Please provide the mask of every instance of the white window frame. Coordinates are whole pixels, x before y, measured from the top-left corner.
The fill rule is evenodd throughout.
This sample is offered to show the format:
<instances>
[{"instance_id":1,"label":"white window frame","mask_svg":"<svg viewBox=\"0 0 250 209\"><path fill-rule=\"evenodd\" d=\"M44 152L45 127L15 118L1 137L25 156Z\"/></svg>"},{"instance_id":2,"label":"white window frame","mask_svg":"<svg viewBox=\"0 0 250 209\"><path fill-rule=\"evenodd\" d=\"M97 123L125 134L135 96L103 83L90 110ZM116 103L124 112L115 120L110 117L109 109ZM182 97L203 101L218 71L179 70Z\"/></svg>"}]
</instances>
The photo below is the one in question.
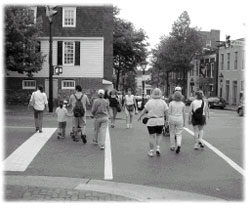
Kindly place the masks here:
<instances>
[{"instance_id":1,"label":"white window frame","mask_svg":"<svg viewBox=\"0 0 250 209\"><path fill-rule=\"evenodd\" d=\"M61 83L61 88L64 89L75 89L75 80L62 80ZM70 86L65 86L65 82L66 84L68 82L72 82L73 84L73 86L72 86L68 87Z\"/></svg>"},{"instance_id":2,"label":"white window frame","mask_svg":"<svg viewBox=\"0 0 250 209\"><path fill-rule=\"evenodd\" d=\"M76 8L74 7L63 7L63 12L62 23L63 27L76 27ZM65 12L68 10L73 10L74 14L73 15L73 22L74 20L73 25L66 25L65 22Z\"/></svg>"},{"instance_id":3,"label":"white window frame","mask_svg":"<svg viewBox=\"0 0 250 209\"><path fill-rule=\"evenodd\" d=\"M206 40L206 47L211 47L211 40Z\"/></svg>"},{"instance_id":4,"label":"white window frame","mask_svg":"<svg viewBox=\"0 0 250 209\"><path fill-rule=\"evenodd\" d=\"M73 41L64 41L63 44L63 65L66 66L74 66L75 64L75 42ZM68 42L73 43L73 62L71 63L65 63L65 43Z\"/></svg>"},{"instance_id":5,"label":"white window frame","mask_svg":"<svg viewBox=\"0 0 250 209\"><path fill-rule=\"evenodd\" d=\"M22 80L22 89L36 89L36 80ZM34 85L30 85L30 86L25 85L25 83L34 83Z\"/></svg>"}]
</instances>

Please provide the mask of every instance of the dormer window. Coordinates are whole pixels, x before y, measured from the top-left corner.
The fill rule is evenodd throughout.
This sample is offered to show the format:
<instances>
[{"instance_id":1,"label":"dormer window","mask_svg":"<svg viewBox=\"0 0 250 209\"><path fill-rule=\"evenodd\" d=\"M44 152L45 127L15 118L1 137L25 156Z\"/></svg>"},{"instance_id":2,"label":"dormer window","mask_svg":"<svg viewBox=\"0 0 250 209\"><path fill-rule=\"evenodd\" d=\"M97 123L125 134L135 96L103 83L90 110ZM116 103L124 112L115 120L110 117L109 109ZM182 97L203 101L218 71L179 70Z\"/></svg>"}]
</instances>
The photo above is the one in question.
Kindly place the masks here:
<instances>
[{"instance_id":1,"label":"dormer window","mask_svg":"<svg viewBox=\"0 0 250 209\"><path fill-rule=\"evenodd\" d=\"M64 7L63 10L63 27L76 27L76 8L74 7Z\"/></svg>"}]
</instances>

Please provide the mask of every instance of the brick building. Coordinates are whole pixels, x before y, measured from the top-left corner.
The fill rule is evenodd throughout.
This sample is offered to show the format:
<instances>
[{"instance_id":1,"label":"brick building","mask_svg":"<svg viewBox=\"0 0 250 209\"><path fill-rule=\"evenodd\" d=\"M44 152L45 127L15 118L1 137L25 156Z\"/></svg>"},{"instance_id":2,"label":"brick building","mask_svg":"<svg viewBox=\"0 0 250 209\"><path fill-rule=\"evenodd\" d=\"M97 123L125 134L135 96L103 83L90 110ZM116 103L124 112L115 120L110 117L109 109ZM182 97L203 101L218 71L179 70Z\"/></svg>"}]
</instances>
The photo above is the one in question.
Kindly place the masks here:
<instances>
[{"instance_id":1,"label":"brick building","mask_svg":"<svg viewBox=\"0 0 250 209\"><path fill-rule=\"evenodd\" d=\"M228 47L223 47L223 46L219 48L219 64L218 66L219 70L218 91L218 95L222 96L226 101L228 105L239 105L242 93L243 93L244 89L244 82L245 60L245 41L242 37L242 39L239 39L231 41L231 45Z\"/></svg>"},{"instance_id":2,"label":"brick building","mask_svg":"<svg viewBox=\"0 0 250 209\"><path fill-rule=\"evenodd\" d=\"M218 42L216 41L220 41L220 31L218 30L213 30L209 31L199 31L203 41L203 53L197 56L192 60L193 68L189 73L188 71L187 86L187 97L192 96L194 96L195 92L199 89L203 90L204 94L208 97L213 96L217 96L218 69L218 47L217 49Z\"/></svg>"},{"instance_id":3,"label":"brick building","mask_svg":"<svg viewBox=\"0 0 250 209\"><path fill-rule=\"evenodd\" d=\"M56 7L57 13L53 18L52 35L53 39L52 50L52 60L53 66L61 66L63 69L63 73L59 75L53 75L53 97L54 101L61 99L68 99L69 95L74 91L75 85L82 85L83 91L91 97L99 88L112 88L113 51L113 5L77 6L68 6ZM5 78L5 86L7 103L27 103L30 95L40 83L44 86L47 97L49 92L49 21L46 15L45 7L39 6L30 8L34 11L35 18L42 17L43 21L43 32L41 37L39 37L40 45L40 49L42 53L47 55L41 71L35 73L33 77L29 78L25 75L14 72L8 72Z\"/></svg>"}]
</instances>

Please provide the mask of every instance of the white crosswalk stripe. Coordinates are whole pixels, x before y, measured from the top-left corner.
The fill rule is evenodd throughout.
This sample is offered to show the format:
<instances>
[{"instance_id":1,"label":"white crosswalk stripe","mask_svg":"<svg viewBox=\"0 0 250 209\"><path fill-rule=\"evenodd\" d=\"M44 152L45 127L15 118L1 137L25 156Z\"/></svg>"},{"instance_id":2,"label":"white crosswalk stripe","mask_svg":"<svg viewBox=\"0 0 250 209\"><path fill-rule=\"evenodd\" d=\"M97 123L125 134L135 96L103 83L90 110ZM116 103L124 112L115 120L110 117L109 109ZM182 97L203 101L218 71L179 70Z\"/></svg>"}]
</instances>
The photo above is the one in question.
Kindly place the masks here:
<instances>
[{"instance_id":1,"label":"white crosswalk stripe","mask_svg":"<svg viewBox=\"0 0 250 209\"><path fill-rule=\"evenodd\" d=\"M34 158L37 154L50 138L56 130L56 128L43 128L43 132L41 133L36 133L29 138L8 157L4 160L4 171L25 171Z\"/></svg>"}]
</instances>

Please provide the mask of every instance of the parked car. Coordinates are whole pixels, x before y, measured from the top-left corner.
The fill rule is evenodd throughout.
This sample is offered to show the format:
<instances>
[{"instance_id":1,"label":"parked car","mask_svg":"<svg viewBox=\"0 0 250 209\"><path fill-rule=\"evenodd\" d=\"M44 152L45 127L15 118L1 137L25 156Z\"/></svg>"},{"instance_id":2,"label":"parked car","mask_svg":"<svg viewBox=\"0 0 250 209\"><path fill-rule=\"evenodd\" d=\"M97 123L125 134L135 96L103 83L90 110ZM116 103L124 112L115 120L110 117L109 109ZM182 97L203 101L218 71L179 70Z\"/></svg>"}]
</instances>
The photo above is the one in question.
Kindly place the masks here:
<instances>
[{"instance_id":1,"label":"parked car","mask_svg":"<svg viewBox=\"0 0 250 209\"><path fill-rule=\"evenodd\" d=\"M244 116L244 104L243 103L241 104L237 107L237 112L239 116Z\"/></svg>"},{"instance_id":2,"label":"parked car","mask_svg":"<svg viewBox=\"0 0 250 209\"><path fill-rule=\"evenodd\" d=\"M194 99L195 101L195 97L189 97L185 99L185 103L186 105L190 105L191 104Z\"/></svg>"},{"instance_id":3,"label":"parked car","mask_svg":"<svg viewBox=\"0 0 250 209\"><path fill-rule=\"evenodd\" d=\"M207 99L209 108L217 108L224 109L226 105L226 103L225 99L224 99L220 97L210 97Z\"/></svg>"}]
</instances>

